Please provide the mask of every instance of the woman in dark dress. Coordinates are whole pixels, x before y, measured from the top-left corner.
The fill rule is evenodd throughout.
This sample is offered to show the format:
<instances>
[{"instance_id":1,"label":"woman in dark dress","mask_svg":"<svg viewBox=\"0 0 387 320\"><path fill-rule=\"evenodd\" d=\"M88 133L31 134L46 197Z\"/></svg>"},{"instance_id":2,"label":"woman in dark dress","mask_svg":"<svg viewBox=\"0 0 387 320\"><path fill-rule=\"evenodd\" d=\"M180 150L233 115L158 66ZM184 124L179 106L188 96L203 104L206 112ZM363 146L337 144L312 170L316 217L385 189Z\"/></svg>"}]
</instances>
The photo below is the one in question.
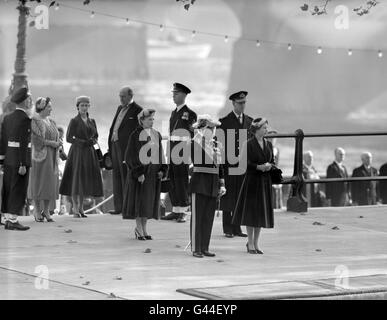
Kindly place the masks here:
<instances>
[{"instance_id":1,"label":"woman in dark dress","mask_svg":"<svg viewBox=\"0 0 387 320\"><path fill-rule=\"evenodd\" d=\"M246 226L248 237L247 252L253 254L264 254L258 247L258 240L261 228L273 228L274 224L274 219L272 201L272 184L270 174L271 169L274 164L273 149L272 144L262 137L267 133L268 121L264 118L256 118L251 125L251 132L254 136L244 144L241 156L241 164L247 167L246 173L243 182L234 211L233 224L242 225Z\"/></svg>"},{"instance_id":2,"label":"woman in dark dress","mask_svg":"<svg viewBox=\"0 0 387 320\"><path fill-rule=\"evenodd\" d=\"M147 219L159 219L159 214L161 179L165 177L167 172L167 167L164 156L161 140L161 134L153 128L154 116L155 110L151 109L144 109L138 115L138 119L140 124L130 136L124 157L128 170L124 196L123 211L123 219L136 219L135 237L139 240L152 240L152 238L147 232Z\"/></svg>"},{"instance_id":3,"label":"woman in dark dress","mask_svg":"<svg viewBox=\"0 0 387 320\"><path fill-rule=\"evenodd\" d=\"M96 124L94 119L89 118L88 110L90 106L90 98L86 96L81 96L76 99L76 104L79 114L71 120L67 130L66 141L71 144L60 187L60 194L72 197L74 217L88 217L84 214L83 207L83 201L85 197L103 197L103 192L102 179L98 159L94 147L97 143L98 135Z\"/></svg>"}]
</instances>

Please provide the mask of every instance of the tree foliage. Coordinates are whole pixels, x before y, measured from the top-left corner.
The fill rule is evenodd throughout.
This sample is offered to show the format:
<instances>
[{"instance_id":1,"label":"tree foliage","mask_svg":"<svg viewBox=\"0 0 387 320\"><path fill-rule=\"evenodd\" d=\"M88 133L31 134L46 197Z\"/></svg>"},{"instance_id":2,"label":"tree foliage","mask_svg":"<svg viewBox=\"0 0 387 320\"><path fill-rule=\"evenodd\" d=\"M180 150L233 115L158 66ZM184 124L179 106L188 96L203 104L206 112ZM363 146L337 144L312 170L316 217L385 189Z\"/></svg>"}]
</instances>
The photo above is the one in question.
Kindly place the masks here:
<instances>
[{"instance_id":1,"label":"tree foliage","mask_svg":"<svg viewBox=\"0 0 387 320\"><path fill-rule=\"evenodd\" d=\"M324 0L321 5L314 5L314 7L311 6L306 3L302 6L300 7L302 11L309 11L313 15L318 15L327 14L327 7L329 3L333 1L334 0ZM372 8L376 6L379 2L375 0L367 0L364 4L357 7L354 7L353 10L357 15L361 16L369 13Z\"/></svg>"}]
</instances>

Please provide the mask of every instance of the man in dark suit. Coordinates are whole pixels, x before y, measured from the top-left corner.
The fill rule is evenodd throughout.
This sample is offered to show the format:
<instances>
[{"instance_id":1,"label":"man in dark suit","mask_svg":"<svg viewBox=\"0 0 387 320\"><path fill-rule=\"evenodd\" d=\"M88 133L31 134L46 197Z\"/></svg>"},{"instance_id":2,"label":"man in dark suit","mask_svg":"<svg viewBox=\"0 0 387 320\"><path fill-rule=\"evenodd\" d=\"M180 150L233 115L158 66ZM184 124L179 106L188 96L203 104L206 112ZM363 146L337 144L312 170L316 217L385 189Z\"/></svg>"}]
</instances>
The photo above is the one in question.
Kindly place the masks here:
<instances>
[{"instance_id":1,"label":"man in dark suit","mask_svg":"<svg viewBox=\"0 0 387 320\"><path fill-rule=\"evenodd\" d=\"M241 140L240 134L244 131L244 137L250 138L250 136L248 132L253 120L254 119L244 113L246 102L247 91L239 91L229 96L229 100L232 100L233 110L228 115L220 119L221 124L220 129L223 130L225 137L225 166L225 181L227 192L220 202L220 208L222 212L223 231L226 237L233 238L231 237L237 236L246 237L247 235L243 233L240 226L234 225L232 223L232 216L243 180L243 174L236 175L231 172L233 168L239 167L239 162L231 163L231 157L239 157L240 147L245 141ZM230 145L233 149L230 150L226 147ZM229 141L230 137L234 141Z\"/></svg>"},{"instance_id":2,"label":"man in dark suit","mask_svg":"<svg viewBox=\"0 0 387 320\"><path fill-rule=\"evenodd\" d=\"M189 177L189 165L190 155L189 145L190 141L193 136L193 130L192 125L197 121L197 114L189 108L185 103L186 97L192 91L187 87L180 83L173 83L173 100L177 108L172 112L169 123L169 129L170 137L168 150L170 187L169 194L172 206L172 212L166 216L162 217L163 220L177 220L177 222L186 222L185 214L190 204L188 191Z\"/></svg>"},{"instance_id":3,"label":"man in dark suit","mask_svg":"<svg viewBox=\"0 0 387 320\"><path fill-rule=\"evenodd\" d=\"M345 206L349 205L351 201L350 198L349 186L347 182L335 182L331 183L326 183L326 196L331 202L331 206ZM345 156L345 150L339 147L335 149L335 161L327 167L327 171L326 178L348 178L348 174L347 170L343 164Z\"/></svg>"},{"instance_id":4,"label":"man in dark suit","mask_svg":"<svg viewBox=\"0 0 387 320\"><path fill-rule=\"evenodd\" d=\"M16 104L16 110L5 116L1 129L0 150L0 166L4 165L3 172L2 204L1 210L5 218L5 229L24 231L30 228L23 225L18 222L18 217L23 215L23 210L26 204L26 200L29 176L29 168L31 165L31 124L30 113L32 105L31 95L26 87L22 87L13 94L11 101Z\"/></svg>"},{"instance_id":5,"label":"man in dark suit","mask_svg":"<svg viewBox=\"0 0 387 320\"><path fill-rule=\"evenodd\" d=\"M113 171L113 183L114 205L114 211L108 211L112 214L120 214L122 210L123 200L123 195L127 172L127 168L124 162L125 153L130 134L139 126L137 115L141 112L142 108L134 101L133 96L134 96L133 91L130 87L126 86L120 90L119 96L121 104L118 108L110 129L108 138L109 154L111 155Z\"/></svg>"},{"instance_id":6,"label":"man in dark suit","mask_svg":"<svg viewBox=\"0 0 387 320\"><path fill-rule=\"evenodd\" d=\"M354 182L351 182L351 192L353 204L361 206L364 205L375 205L378 199L377 194L377 181L358 181ZM372 160L372 154L368 152L364 152L361 156L362 165L354 169L353 172L352 177L372 177L378 175L377 169L371 166Z\"/></svg>"},{"instance_id":7,"label":"man in dark suit","mask_svg":"<svg viewBox=\"0 0 387 320\"><path fill-rule=\"evenodd\" d=\"M380 180L379 183L379 193L381 201L383 204L387 204L387 180ZM380 167L379 174L381 176L387 176L387 163L385 163Z\"/></svg>"}]
</instances>

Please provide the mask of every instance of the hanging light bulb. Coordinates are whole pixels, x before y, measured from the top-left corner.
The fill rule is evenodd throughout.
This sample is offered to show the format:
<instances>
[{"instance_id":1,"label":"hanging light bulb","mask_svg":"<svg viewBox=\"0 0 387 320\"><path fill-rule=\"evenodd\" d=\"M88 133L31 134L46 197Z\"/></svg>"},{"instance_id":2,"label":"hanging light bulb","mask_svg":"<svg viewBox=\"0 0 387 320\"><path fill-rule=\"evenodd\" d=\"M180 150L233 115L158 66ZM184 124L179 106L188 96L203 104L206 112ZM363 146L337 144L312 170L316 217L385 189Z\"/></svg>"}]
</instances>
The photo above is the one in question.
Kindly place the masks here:
<instances>
[{"instance_id":1,"label":"hanging light bulb","mask_svg":"<svg viewBox=\"0 0 387 320\"><path fill-rule=\"evenodd\" d=\"M289 51L292 50L292 45L289 43L287 48Z\"/></svg>"},{"instance_id":2,"label":"hanging light bulb","mask_svg":"<svg viewBox=\"0 0 387 320\"><path fill-rule=\"evenodd\" d=\"M161 33L164 29L164 28L163 24L160 24L159 29Z\"/></svg>"},{"instance_id":3,"label":"hanging light bulb","mask_svg":"<svg viewBox=\"0 0 387 320\"><path fill-rule=\"evenodd\" d=\"M227 35L225 35L224 40L225 43L227 43L229 39Z\"/></svg>"},{"instance_id":4,"label":"hanging light bulb","mask_svg":"<svg viewBox=\"0 0 387 320\"><path fill-rule=\"evenodd\" d=\"M59 10L59 3L56 3L55 8L56 11Z\"/></svg>"},{"instance_id":5,"label":"hanging light bulb","mask_svg":"<svg viewBox=\"0 0 387 320\"><path fill-rule=\"evenodd\" d=\"M191 36L193 39L196 35L196 31L194 29L191 34Z\"/></svg>"},{"instance_id":6,"label":"hanging light bulb","mask_svg":"<svg viewBox=\"0 0 387 320\"><path fill-rule=\"evenodd\" d=\"M318 47L317 52L317 54L322 54L322 48L320 47Z\"/></svg>"},{"instance_id":7,"label":"hanging light bulb","mask_svg":"<svg viewBox=\"0 0 387 320\"><path fill-rule=\"evenodd\" d=\"M260 47L261 44L259 40L256 40L256 47Z\"/></svg>"},{"instance_id":8,"label":"hanging light bulb","mask_svg":"<svg viewBox=\"0 0 387 320\"><path fill-rule=\"evenodd\" d=\"M352 49L349 49L348 52L348 56L352 56L353 52Z\"/></svg>"},{"instance_id":9,"label":"hanging light bulb","mask_svg":"<svg viewBox=\"0 0 387 320\"><path fill-rule=\"evenodd\" d=\"M92 11L90 17L90 18L94 18L95 17L95 13L96 12Z\"/></svg>"},{"instance_id":10,"label":"hanging light bulb","mask_svg":"<svg viewBox=\"0 0 387 320\"><path fill-rule=\"evenodd\" d=\"M381 58L383 57L383 53L380 49L378 52L378 57Z\"/></svg>"}]
</instances>

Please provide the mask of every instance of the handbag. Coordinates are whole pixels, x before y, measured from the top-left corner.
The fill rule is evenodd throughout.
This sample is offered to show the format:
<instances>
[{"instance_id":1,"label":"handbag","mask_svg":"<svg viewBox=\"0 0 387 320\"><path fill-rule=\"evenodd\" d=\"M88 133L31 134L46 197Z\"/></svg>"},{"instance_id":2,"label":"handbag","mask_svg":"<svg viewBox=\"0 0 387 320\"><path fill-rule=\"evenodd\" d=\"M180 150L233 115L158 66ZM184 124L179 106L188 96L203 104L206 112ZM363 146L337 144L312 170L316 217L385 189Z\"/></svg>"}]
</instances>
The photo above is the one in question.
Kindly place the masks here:
<instances>
[{"instance_id":1,"label":"handbag","mask_svg":"<svg viewBox=\"0 0 387 320\"><path fill-rule=\"evenodd\" d=\"M282 170L275 166L272 166L271 170L269 171L270 173L271 179L273 184L278 184L282 182L283 180L282 174Z\"/></svg>"},{"instance_id":2,"label":"handbag","mask_svg":"<svg viewBox=\"0 0 387 320\"><path fill-rule=\"evenodd\" d=\"M108 152L104 154L102 162L103 168L105 168L107 170L111 170L113 169L112 160L110 155Z\"/></svg>"},{"instance_id":3,"label":"handbag","mask_svg":"<svg viewBox=\"0 0 387 320\"><path fill-rule=\"evenodd\" d=\"M97 158L100 168L104 168L103 157L102 152L98 143L96 143L97 147L94 147L94 148Z\"/></svg>"}]
</instances>

